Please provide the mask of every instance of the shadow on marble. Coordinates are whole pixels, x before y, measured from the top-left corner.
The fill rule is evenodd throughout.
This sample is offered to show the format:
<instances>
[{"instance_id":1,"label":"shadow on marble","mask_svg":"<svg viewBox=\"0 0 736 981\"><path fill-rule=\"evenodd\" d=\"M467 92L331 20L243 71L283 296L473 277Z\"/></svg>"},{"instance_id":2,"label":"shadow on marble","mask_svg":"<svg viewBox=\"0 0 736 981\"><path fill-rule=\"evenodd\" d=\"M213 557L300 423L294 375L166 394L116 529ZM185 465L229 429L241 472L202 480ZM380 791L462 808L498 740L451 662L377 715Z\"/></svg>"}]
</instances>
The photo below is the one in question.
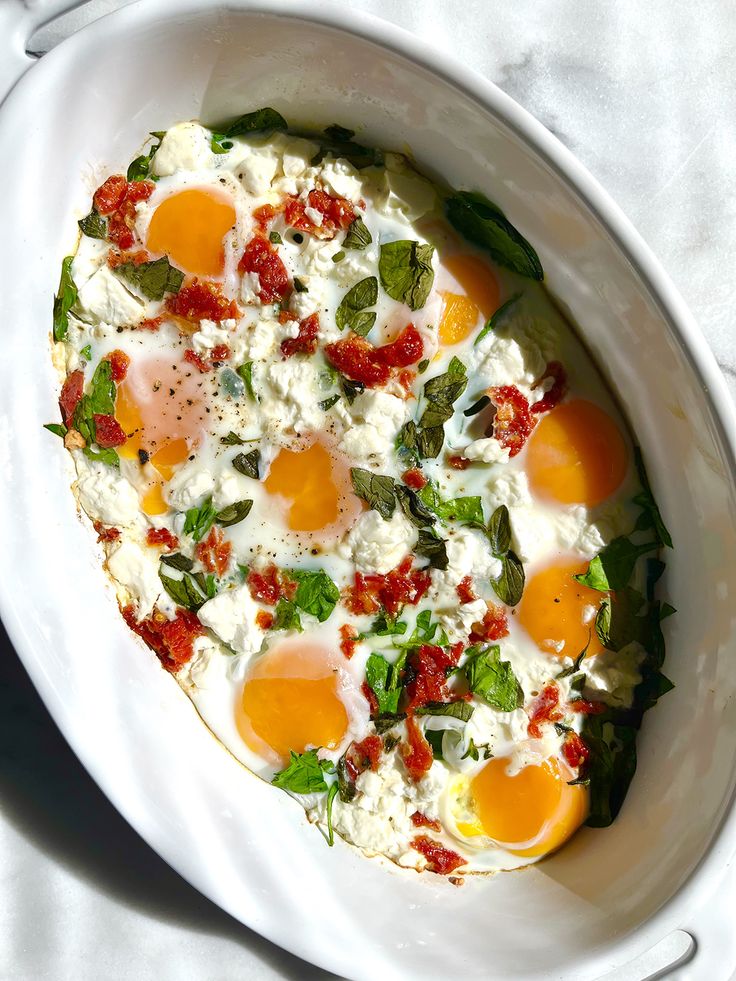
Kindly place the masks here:
<instances>
[{"instance_id":1,"label":"shadow on marble","mask_svg":"<svg viewBox=\"0 0 736 981\"><path fill-rule=\"evenodd\" d=\"M39 698L0 624L0 795L5 819L47 856L102 892L145 915L194 931L240 944L287 979L314 981L337 978L282 950L238 922L190 886L145 843L112 806L73 754Z\"/></svg>"}]
</instances>

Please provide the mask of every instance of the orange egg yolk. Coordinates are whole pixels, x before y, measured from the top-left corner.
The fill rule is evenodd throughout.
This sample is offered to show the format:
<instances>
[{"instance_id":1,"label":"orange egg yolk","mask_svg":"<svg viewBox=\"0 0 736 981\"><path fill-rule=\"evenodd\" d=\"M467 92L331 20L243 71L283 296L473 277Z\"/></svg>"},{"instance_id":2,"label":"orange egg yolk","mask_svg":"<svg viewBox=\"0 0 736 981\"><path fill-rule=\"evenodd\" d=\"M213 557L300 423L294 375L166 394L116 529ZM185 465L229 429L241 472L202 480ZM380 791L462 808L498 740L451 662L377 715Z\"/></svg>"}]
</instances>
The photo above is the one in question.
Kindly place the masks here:
<instances>
[{"instance_id":1,"label":"orange egg yolk","mask_svg":"<svg viewBox=\"0 0 736 981\"><path fill-rule=\"evenodd\" d=\"M539 498L563 504L583 504L591 508L610 497L623 481L628 467L628 453L623 436L616 422L600 407L585 400L578 399L560 405L543 416L530 437L527 449L527 473L532 492Z\"/></svg>"},{"instance_id":2,"label":"orange egg yolk","mask_svg":"<svg viewBox=\"0 0 736 981\"><path fill-rule=\"evenodd\" d=\"M175 193L164 199L154 212L147 232L146 247L150 252L168 255L173 264L192 274L213 277L222 275L224 268L223 237L235 225L236 213L231 203L221 194L212 190L190 189Z\"/></svg>"},{"instance_id":3,"label":"orange egg yolk","mask_svg":"<svg viewBox=\"0 0 736 981\"><path fill-rule=\"evenodd\" d=\"M280 450L270 466L264 485L268 492L285 500L287 511L287 521L289 528L295 531L310 532L329 529L358 514L360 509L357 500L351 492L349 469L346 463L334 454L319 440L314 440L310 445L301 448Z\"/></svg>"},{"instance_id":4,"label":"orange egg yolk","mask_svg":"<svg viewBox=\"0 0 736 981\"><path fill-rule=\"evenodd\" d=\"M557 657L577 657L588 643L587 656L593 656L604 650L595 632L594 619L604 595L574 580L572 575L584 573L587 569L587 562L568 558L561 561L555 562L536 572L527 580L517 612L518 621L544 653Z\"/></svg>"},{"instance_id":5,"label":"orange egg yolk","mask_svg":"<svg viewBox=\"0 0 736 981\"><path fill-rule=\"evenodd\" d=\"M459 343L467 338L477 325L480 316L486 321L499 306L499 287L495 274L489 265L477 256L469 255L454 255L443 261L443 267L451 275L458 285L458 291L442 291L444 306L439 326L439 338L442 345L449 346Z\"/></svg>"},{"instance_id":6,"label":"orange egg yolk","mask_svg":"<svg viewBox=\"0 0 736 981\"><path fill-rule=\"evenodd\" d=\"M306 641L284 643L264 654L256 663L244 685L239 703L236 707L236 724L243 739L252 750L272 762L287 762L290 750L301 754L310 747L336 748L345 737L348 726L347 711L338 694L337 674L327 651Z\"/></svg>"},{"instance_id":7,"label":"orange egg yolk","mask_svg":"<svg viewBox=\"0 0 736 981\"><path fill-rule=\"evenodd\" d=\"M571 777L557 760L551 758L538 765L527 765L514 776L509 776L507 770L510 760L502 756L490 760L471 782L471 791L484 832L501 846L516 855L524 857L538 857L554 851L573 835L586 818L588 807L588 793L584 786L569 786L567 782Z\"/></svg>"},{"instance_id":8,"label":"orange egg yolk","mask_svg":"<svg viewBox=\"0 0 736 981\"><path fill-rule=\"evenodd\" d=\"M162 495L164 483L170 479L178 465L183 463L201 441L205 423L203 383L186 362L172 364L171 360L161 356L142 360L133 360L124 381L118 385L114 415L127 435L127 441L117 451L122 458L140 460L142 450L155 470L142 497L141 506L145 513L151 515L164 513L169 509Z\"/></svg>"}]
</instances>

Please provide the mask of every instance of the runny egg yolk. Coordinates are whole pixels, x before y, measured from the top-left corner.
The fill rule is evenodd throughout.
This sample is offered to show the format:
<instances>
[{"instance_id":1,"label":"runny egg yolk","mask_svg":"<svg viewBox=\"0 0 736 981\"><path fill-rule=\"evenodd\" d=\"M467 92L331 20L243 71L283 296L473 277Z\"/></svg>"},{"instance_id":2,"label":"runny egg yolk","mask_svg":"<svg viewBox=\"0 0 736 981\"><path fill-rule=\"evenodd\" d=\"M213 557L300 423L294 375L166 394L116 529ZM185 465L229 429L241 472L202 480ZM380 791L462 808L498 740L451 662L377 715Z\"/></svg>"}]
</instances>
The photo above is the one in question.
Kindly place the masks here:
<instances>
[{"instance_id":1,"label":"runny egg yolk","mask_svg":"<svg viewBox=\"0 0 736 981\"><path fill-rule=\"evenodd\" d=\"M595 631L594 620L604 594L580 584L572 577L587 571L587 562L569 558L557 561L536 572L527 580L517 612L518 621L544 653L557 657L577 657L588 644L587 657L599 654L603 649Z\"/></svg>"},{"instance_id":2,"label":"runny egg yolk","mask_svg":"<svg viewBox=\"0 0 736 981\"><path fill-rule=\"evenodd\" d=\"M563 504L581 504L592 507L610 497L624 479L628 466L628 453L622 433L611 416L595 404L585 400L579 399L559 405L543 416L530 437L527 450L527 471L531 490L537 497Z\"/></svg>"},{"instance_id":3,"label":"runny egg yolk","mask_svg":"<svg viewBox=\"0 0 736 981\"><path fill-rule=\"evenodd\" d=\"M173 264L192 274L213 277L221 276L224 270L224 258L223 237L235 225L236 215L235 209L225 196L212 190L199 188L180 191L165 198L153 213L147 233L146 246L150 252L168 255Z\"/></svg>"},{"instance_id":4,"label":"runny egg yolk","mask_svg":"<svg viewBox=\"0 0 736 981\"><path fill-rule=\"evenodd\" d=\"M336 454L331 452L323 442L316 439L305 447L281 449L271 464L264 485L268 493L279 496L286 502L288 527L292 530L306 532L331 529L358 515L360 506L352 493L348 465Z\"/></svg>"},{"instance_id":5,"label":"runny egg yolk","mask_svg":"<svg viewBox=\"0 0 736 981\"><path fill-rule=\"evenodd\" d=\"M444 269L450 274L457 284L458 290L442 291L444 307L439 326L439 338L441 343L446 346L454 345L466 339L476 326L480 317L486 320L494 313L499 304L499 287L495 274L488 264L477 256L469 255L454 255L443 261Z\"/></svg>"},{"instance_id":6,"label":"runny egg yolk","mask_svg":"<svg viewBox=\"0 0 736 981\"><path fill-rule=\"evenodd\" d=\"M162 493L164 483L170 479L176 467L186 459L201 441L205 423L203 383L185 362L173 363L171 358L160 357L132 360L126 378L118 385L115 407L115 416L126 434L127 440L118 451L122 458L143 461L147 457L153 469L141 502L142 509L149 515L161 514L169 510Z\"/></svg>"},{"instance_id":7,"label":"runny egg yolk","mask_svg":"<svg viewBox=\"0 0 736 981\"><path fill-rule=\"evenodd\" d=\"M565 766L552 757L537 765L526 765L514 777L508 774L509 758L497 757L490 760L472 780L470 787L476 811L485 834L513 854L523 857L539 857L555 850L571 837L584 821L588 811L588 794L584 786L569 786L567 782L571 777Z\"/></svg>"},{"instance_id":8,"label":"runny egg yolk","mask_svg":"<svg viewBox=\"0 0 736 981\"><path fill-rule=\"evenodd\" d=\"M337 673L329 653L315 644L303 641L295 641L279 645L258 659L244 684L239 702L236 706L236 725L241 736L252 750L273 763L286 763L290 751L301 753L311 747L336 748L345 737L348 727L348 716L345 706L339 696Z\"/></svg>"}]
</instances>

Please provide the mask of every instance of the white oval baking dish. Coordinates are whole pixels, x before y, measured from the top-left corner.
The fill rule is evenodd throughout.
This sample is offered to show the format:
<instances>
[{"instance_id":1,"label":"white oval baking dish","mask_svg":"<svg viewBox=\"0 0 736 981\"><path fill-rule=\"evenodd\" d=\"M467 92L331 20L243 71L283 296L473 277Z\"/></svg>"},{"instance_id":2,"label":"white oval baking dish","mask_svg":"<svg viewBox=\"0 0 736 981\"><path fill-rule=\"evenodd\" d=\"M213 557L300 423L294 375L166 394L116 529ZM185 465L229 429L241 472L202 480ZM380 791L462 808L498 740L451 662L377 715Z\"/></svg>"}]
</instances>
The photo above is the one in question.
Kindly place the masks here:
<instances>
[{"instance_id":1,"label":"white oval baking dish","mask_svg":"<svg viewBox=\"0 0 736 981\"><path fill-rule=\"evenodd\" d=\"M187 879L248 926L316 964L350 977L590 979L646 949L676 926L687 925L688 911L712 886L735 846L736 648L735 418L724 382L698 328L649 250L600 187L548 132L493 85L458 64L438 63L418 39L351 9L320 4L148 0L124 8L65 41L22 77L0 111L0 159L7 189L0 199L4 311L0 401L0 500L5 518L0 563L0 609L11 638L53 716L89 772L138 832ZM481 189L497 201L540 253L551 290L569 311L623 403L644 448L651 479L677 548L670 556L665 589L680 615L669 621L667 673L678 685L646 719L641 737L639 771L617 823L604 832L585 829L562 852L527 872L465 882L464 888L369 862L341 843L328 850L295 803L250 775L210 736L184 695L123 625L102 575L90 534L76 519L67 461L40 424L55 417L55 378L49 362L50 307L61 257L74 245L76 223L100 178L133 156L144 134L182 119L218 120L264 104L273 105L295 122L358 126L361 139L386 147L409 147L423 166L459 187ZM32 28L75 2L48 0L25 5L12 0L0 12L2 68L7 83L30 66L23 47Z\"/></svg>"}]
</instances>

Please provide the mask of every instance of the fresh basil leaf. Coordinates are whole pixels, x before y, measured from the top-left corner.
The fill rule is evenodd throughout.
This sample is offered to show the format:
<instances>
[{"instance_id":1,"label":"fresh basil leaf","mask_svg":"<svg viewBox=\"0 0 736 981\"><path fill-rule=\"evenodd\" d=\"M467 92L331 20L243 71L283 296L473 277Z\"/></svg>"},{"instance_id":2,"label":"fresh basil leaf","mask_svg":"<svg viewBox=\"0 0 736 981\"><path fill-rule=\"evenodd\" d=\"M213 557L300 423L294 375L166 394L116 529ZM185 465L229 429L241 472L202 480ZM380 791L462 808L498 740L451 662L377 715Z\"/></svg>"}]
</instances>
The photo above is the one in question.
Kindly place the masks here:
<instances>
[{"instance_id":1,"label":"fresh basil leaf","mask_svg":"<svg viewBox=\"0 0 736 981\"><path fill-rule=\"evenodd\" d=\"M165 133L163 132L153 132L149 134L159 141L152 145L148 153L141 155L133 160L128 168L126 178L130 182L143 181L150 177L155 180L157 178L151 176L151 170L153 159L160 146Z\"/></svg>"},{"instance_id":2,"label":"fresh basil leaf","mask_svg":"<svg viewBox=\"0 0 736 981\"><path fill-rule=\"evenodd\" d=\"M271 231L269 234L269 241L273 244L283 244L283 240L281 235L275 231Z\"/></svg>"},{"instance_id":3,"label":"fresh basil leaf","mask_svg":"<svg viewBox=\"0 0 736 981\"><path fill-rule=\"evenodd\" d=\"M87 362L91 361L92 352L91 351L91 345L87 343L80 351L80 356L86 360Z\"/></svg>"},{"instance_id":4,"label":"fresh basil leaf","mask_svg":"<svg viewBox=\"0 0 736 981\"><path fill-rule=\"evenodd\" d=\"M374 636L390 636L403 635L407 629L407 623L398 619L397 616L389 616L384 609L377 614L377 615L367 631L362 635L363 637Z\"/></svg>"},{"instance_id":5,"label":"fresh basil leaf","mask_svg":"<svg viewBox=\"0 0 736 981\"><path fill-rule=\"evenodd\" d=\"M466 417L470 417L476 415L489 405L491 401L489 396L484 395L474 403L468 409L464 410L463 415Z\"/></svg>"},{"instance_id":6,"label":"fresh basil leaf","mask_svg":"<svg viewBox=\"0 0 736 981\"><path fill-rule=\"evenodd\" d=\"M294 276L293 281L293 286L296 293L302 293L309 292L308 287L300 278Z\"/></svg>"},{"instance_id":7,"label":"fresh basil leaf","mask_svg":"<svg viewBox=\"0 0 736 981\"><path fill-rule=\"evenodd\" d=\"M402 484L396 483L394 489L396 497L406 518L417 528L423 528L432 526L437 518L429 509L414 490Z\"/></svg>"},{"instance_id":8,"label":"fresh basil leaf","mask_svg":"<svg viewBox=\"0 0 736 981\"><path fill-rule=\"evenodd\" d=\"M468 657L461 669L465 676L470 690L498 711L512 712L524 704L524 692L512 669L510 662L500 660L500 646L494 645L488 648L477 650L470 648Z\"/></svg>"},{"instance_id":9,"label":"fresh basil leaf","mask_svg":"<svg viewBox=\"0 0 736 981\"><path fill-rule=\"evenodd\" d=\"M210 497L199 507L194 507L187 510L183 529L184 533L189 535L195 542L199 542L208 532L215 520L216 516L216 511L212 504L212 498Z\"/></svg>"},{"instance_id":10,"label":"fresh basil leaf","mask_svg":"<svg viewBox=\"0 0 736 981\"><path fill-rule=\"evenodd\" d=\"M386 521L392 517L396 506L395 483L392 477L376 474L361 468L351 468L350 472L353 488L357 496L363 500L373 509L377 511Z\"/></svg>"},{"instance_id":11,"label":"fresh basil leaf","mask_svg":"<svg viewBox=\"0 0 736 981\"><path fill-rule=\"evenodd\" d=\"M82 219L78 221L78 225L83 234L91 238L106 240L108 224L107 220L103 217L93 208L89 214Z\"/></svg>"},{"instance_id":12,"label":"fresh basil leaf","mask_svg":"<svg viewBox=\"0 0 736 981\"><path fill-rule=\"evenodd\" d=\"M232 431L231 431L225 436L220 438L220 444L231 446L234 445L245 445L245 441L239 435Z\"/></svg>"},{"instance_id":13,"label":"fresh basil leaf","mask_svg":"<svg viewBox=\"0 0 736 981\"><path fill-rule=\"evenodd\" d=\"M497 557L501 557L509 551L511 544L511 528L509 512L506 505L500 505L494 512L488 524L488 537L492 553Z\"/></svg>"},{"instance_id":14,"label":"fresh basil leaf","mask_svg":"<svg viewBox=\"0 0 736 981\"><path fill-rule=\"evenodd\" d=\"M644 598L638 591L627 586L616 594L614 598L605 597L598 611L595 622L596 633L603 646L612 651L618 651L633 642L645 643L647 636L647 623L646 618L638 615L644 603Z\"/></svg>"},{"instance_id":15,"label":"fresh basil leaf","mask_svg":"<svg viewBox=\"0 0 736 981\"><path fill-rule=\"evenodd\" d=\"M228 527L237 524L245 519L251 511L253 504L253 500L242 500L226 507L216 514L215 519L216 523L223 527Z\"/></svg>"},{"instance_id":16,"label":"fresh basil leaf","mask_svg":"<svg viewBox=\"0 0 736 981\"><path fill-rule=\"evenodd\" d=\"M382 655L371 653L366 663L366 682L373 692L378 703L378 714L397 713L401 690L400 686L395 683L394 668Z\"/></svg>"},{"instance_id":17,"label":"fresh basil leaf","mask_svg":"<svg viewBox=\"0 0 736 981\"><path fill-rule=\"evenodd\" d=\"M324 777L324 772L332 766L328 761L320 761L317 756L317 750L311 749L300 755L290 750L290 761L287 767L275 774L271 782L275 786L293 793L302 795L313 793L326 792L328 787Z\"/></svg>"},{"instance_id":18,"label":"fresh basil leaf","mask_svg":"<svg viewBox=\"0 0 736 981\"><path fill-rule=\"evenodd\" d=\"M345 251L342 250L332 255L332 262L336 264L340 262L344 259L346 255Z\"/></svg>"},{"instance_id":19,"label":"fresh basil leaf","mask_svg":"<svg viewBox=\"0 0 736 981\"><path fill-rule=\"evenodd\" d=\"M414 466L420 463L418 448L419 431L415 422L411 420L402 426L397 435L395 445L397 453L403 461Z\"/></svg>"},{"instance_id":20,"label":"fresh basil leaf","mask_svg":"<svg viewBox=\"0 0 736 981\"><path fill-rule=\"evenodd\" d=\"M422 459L435 459L440 453L444 444L445 433L443 424L421 429L418 436L418 448L419 454Z\"/></svg>"},{"instance_id":21,"label":"fresh basil leaf","mask_svg":"<svg viewBox=\"0 0 736 981\"><path fill-rule=\"evenodd\" d=\"M426 302L434 281L434 274L432 263L434 248L430 245L422 245L412 240L400 240L380 245L379 274L383 290L395 300L406 303L412 311L421 309Z\"/></svg>"},{"instance_id":22,"label":"fresh basil leaf","mask_svg":"<svg viewBox=\"0 0 736 981\"><path fill-rule=\"evenodd\" d=\"M207 599L213 599L217 591L215 576L211 574L206 575L202 572L197 572L191 576Z\"/></svg>"},{"instance_id":23,"label":"fresh basil leaf","mask_svg":"<svg viewBox=\"0 0 736 981\"><path fill-rule=\"evenodd\" d=\"M350 775L346 760L347 751L339 759L337 765L337 785L342 803L349 803L353 801L357 794L357 788L355 782Z\"/></svg>"},{"instance_id":24,"label":"fresh basil leaf","mask_svg":"<svg viewBox=\"0 0 736 981\"><path fill-rule=\"evenodd\" d=\"M373 240L370 232L361 217L356 217L348 228L343 244L345 249L361 250L365 249Z\"/></svg>"},{"instance_id":25,"label":"fresh basil leaf","mask_svg":"<svg viewBox=\"0 0 736 981\"><path fill-rule=\"evenodd\" d=\"M420 529L418 535L417 543L414 550L416 554L425 557L429 559L429 567L441 570L446 569L449 563L449 559L447 554L446 541L435 534L432 530L426 529Z\"/></svg>"},{"instance_id":26,"label":"fresh basil leaf","mask_svg":"<svg viewBox=\"0 0 736 981\"><path fill-rule=\"evenodd\" d=\"M423 430L440 429L452 416L454 412L454 404L464 392L467 385L467 377L463 372L447 370L448 371L427 381L424 387L424 396L428 403L420 420L420 426ZM436 441L437 437L433 437L433 445ZM444 440L444 431L441 438Z\"/></svg>"},{"instance_id":27,"label":"fresh basil leaf","mask_svg":"<svg viewBox=\"0 0 736 981\"><path fill-rule=\"evenodd\" d=\"M448 703L443 703L431 702L416 709L416 715L443 716L451 717L464 722L469 721L473 714L474 710L473 706L463 700L460 700Z\"/></svg>"},{"instance_id":28,"label":"fresh basil leaf","mask_svg":"<svg viewBox=\"0 0 736 981\"><path fill-rule=\"evenodd\" d=\"M442 521L452 520L472 526L484 527L484 518L481 498L477 496L456 498L447 500L442 499L434 482L430 481L418 492L419 499Z\"/></svg>"},{"instance_id":29,"label":"fresh basil leaf","mask_svg":"<svg viewBox=\"0 0 736 981\"><path fill-rule=\"evenodd\" d=\"M237 374L241 377L245 384L247 393L251 400L257 401L252 378L253 362L249 361L239 366L236 370Z\"/></svg>"},{"instance_id":30,"label":"fresh basil leaf","mask_svg":"<svg viewBox=\"0 0 736 981\"><path fill-rule=\"evenodd\" d=\"M198 611L205 602L215 594L214 577L208 577L211 581L211 586L205 581L204 587L201 592L195 584L194 578L185 572L180 580L166 576L159 567L159 577L166 592L177 605L194 612Z\"/></svg>"},{"instance_id":31,"label":"fresh basil leaf","mask_svg":"<svg viewBox=\"0 0 736 981\"><path fill-rule=\"evenodd\" d=\"M652 527L660 544L669 548L673 547L672 538L662 519L661 514L653 496L646 471L641 450L638 446L634 446L634 452L635 464L643 490L633 498L633 502L643 509L643 515L646 519L645 527Z\"/></svg>"},{"instance_id":32,"label":"fresh basil leaf","mask_svg":"<svg viewBox=\"0 0 736 981\"><path fill-rule=\"evenodd\" d=\"M278 602L275 609L274 620L272 626L274 630L295 630L299 632L303 630L300 617L295 603L282 597Z\"/></svg>"},{"instance_id":33,"label":"fresh basil leaf","mask_svg":"<svg viewBox=\"0 0 736 981\"><path fill-rule=\"evenodd\" d=\"M355 131L342 126L338 124L333 124L325 128L324 133L330 140L337 142L347 142L352 140L355 135Z\"/></svg>"},{"instance_id":34,"label":"fresh basil leaf","mask_svg":"<svg viewBox=\"0 0 736 981\"><path fill-rule=\"evenodd\" d=\"M117 275L136 288L150 300L161 300L167 292L178 293L184 280L184 273L172 265L166 255L156 260L139 264L128 262L123 263L116 267L114 271Z\"/></svg>"},{"instance_id":35,"label":"fresh basil leaf","mask_svg":"<svg viewBox=\"0 0 736 981\"><path fill-rule=\"evenodd\" d=\"M332 613L340 597L339 590L333 581L323 570L311 571L290 570L289 576L298 583L297 589L294 597L294 603L304 612L314 616L321 622L327 620Z\"/></svg>"},{"instance_id":36,"label":"fresh basil leaf","mask_svg":"<svg viewBox=\"0 0 736 981\"><path fill-rule=\"evenodd\" d=\"M572 665L560 671L556 676L557 679L560 679L572 676L576 674L580 671L582 662L585 658L591 641L591 633L589 632L588 640L585 646L575 659Z\"/></svg>"},{"instance_id":37,"label":"fresh basil leaf","mask_svg":"<svg viewBox=\"0 0 736 981\"><path fill-rule=\"evenodd\" d=\"M430 363L429 359L423 359L418 363L417 368L418 374L423 374L428 368Z\"/></svg>"},{"instance_id":38,"label":"fresh basil leaf","mask_svg":"<svg viewBox=\"0 0 736 981\"><path fill-rule=\"evenodd\" d=\"M44 424L43 427L53 434L58 436L62 438L66 435L67 431L67 427L62 424L53 423L49 424Z\"/></svg>"},{"instance_id":39,"label":"fresh basil leaf","mask_svg":"<svg viewBox=\"0 0 736 981\"><path fill-rule=\"evenodd\" d=\"M332 407L340 400L340 394L335 394L331 396L319 402L318 401L318 406L324 411L328 411Z\"/></svg>"},{"instance_id":40,"label":"fresh basil leaf","mask_svg":"<svg viewBox=\"0 0 736 981\"><path fill-rule=\"evenodd\" d=\"M270 107L266 107L245 114L239 117L224 130L224 136L233 137L270 131L285 131L289 127L286 121L280 113Z\"/></svg>"},{"instance_id":41,"label":"fresh basil leaf","mask_svg":"<svg viewBox=\"0 0 736 981\"><path fill-rule=\"evenodd\" d=\"M389 731L406 718L406 713L398 712L386 712L377 714L372 720L377 734L381 735ZM386 751L389 752L385 746Z\"/></svg>"},{"instance_id":42,"label":"fresh basil leaf","mask_svg":"<svg viewBox=\"0 0 736 981\"><path fill-rule=\"evenodd\" d=\"M605 827L610 825L619 812L636 769L637 762L636 749L636 727L610 722L605 715L588 715L585 719L581 735L591 754L585 769L585 775L589 788L589 812L586 824L592 827Z\"/></svg>"},{"instance_id":43,"label":"fresh basil leaf","mask_svg":"<svg viewBox=\"0 0 736 981\"><path fill-rule=\"evenodd\" d=\"M462 191L453 193L446 201L446 214L452 226L470 241L487 251L497 263L525 277L540 281L545 277L537 252L507 219L498 207L480 193Z\"/></svg>"},{"instance_id":44,"label":"fresh basil leaf","mask_svg":"<svg viewBox=\"0 0 736 981\"><path fill-rule=\"evenodd\" d=\"M621 536L614 539L602 549L600 553L592 559L586 572L572 577L583 585L601 592L618 591L628 584L638 558L658 547L657 541L635 546L628 538Z\"/></svg>"},{"instance_id":45,"label":"fresh basil leaf","mask_svg":"<svg viewBox=\"0 0 736 981\"><path fill-rule=\"evenodd\" d=\"M455 356L453 356L448 366L447 371L449 375L462 376L467 376L467 369L463 362Z\"/></svg>"},{"instance_id":46,"label":"fresh basil leaf","mask_svg":"<svg viewBox=\"0 0 736 981\"><path fill-rule=\"evenodd\" d=\"M118 454L113 448L100 448L96 450L88 446L83 448L84 455L93 460L101 462L114 468L119 469L120 461Z\"/></svg>"},{"instance_id":47,"label":"fresh basil leaf","mask_svg":"<svg viewBox=\"0 0 736 981\"><path fill-rule=\"evenodd\" d=\"M480 758L480 750L483 750L483 759L490 759L492 756L492 752L488 744L482 744L476 745L471 736L466 751L462 756L461 759L465 759L470 758L477 762Z\"/></svg>"},{"instance_id":48,"label":"fresh basil leaf","mask_svg":"<svg viewBox=\"0 0 736 981\"><path fill-rule=\"evenodd\" d=\"M68 331L68 315L77 300L78 292L71 273L71 267L75 256L67 256L62 261L59 286L53 304L53 336L55 341L62 341L66 339Z\"/></svg>"},{"instance_id":49,"label":"fresh basil leaf","mask_svg":"<svg viewBox=\"0 0 736 981\"><path fill-rule=\"evenodd\" d=\"M178 570L187 572L192 570L194 564L193 560L180 553L172 553L161 556L160 561L164 564Z\"/></svg>"},{"instance_id":50,"label":"fresh basil leaf","mask_svg":"<svg viewBox=\"0 0 736 981\"><path fill-rule=\"evenodd\" d=\"M434 644L441 647L448 646L449 642L446 633L440 626L438 621L432 621L432 614L430 610L422 610L417 616L414 630L407 640L399 641L393 641L393 646L407 651L425 644Z\"/></svg>"},{"instance_id":51,"label":"fresh basil leaf","mask_svg":"<svg viewBox=\"0 0 736 981\"><path fill-rule=\"evenodd\" d=\"M260 450L255 449L245 453L237 454L232 461L233 467L239 472L253 479L258 480L259 478Z\"/></svg>"},{"instance_id":52,"label":"fresh basil leaf","mask_svg":"<svg viewBox=\"0 0 736 981\"><path fill-rule=\"evenodd\" d=\"M345 159L357 169L380 165L383 160L382 153L374 148L364 146L353 141L335 138L335 131L330 127L331 136L325 130L325 139L320 140L320 149L310 162L311 166L316 166L323 161L326 156L331 155L336 158Z\"/></svg>"},{"instance_id":53,"label":"fresh basil leaf","mask_svg":"<svg viewBox=\"0 0 736 981\"><path fill-rule=\"evenodd\" d=\"M113 415L115 406L116 388L112 376L112 368L109 360L101 360L95 370L88 392L80 399L75 409L72 427L77 430L90 445L95 441L96 431L94 415ZM86 453L91 459L100 460L114 466L119 466L119 459L114 450L100 450ZM85 449L89 450L89 444Z\"/></svg>"},{"instance_id":54,"label":"fresh basil leaf","mask_svg":"<svg viewBox=\"0 0 736 981\"><path fill-rule=\"evenodd\" d=\"M430 745L432 749L433 759L443 761L444 759L442 748L443 740L445 733L452 730L445 729L433 730L427 730L424 734L427 741Z\"/></svg>"},{"instance_id":55,"label":"fresh basil leaf","mask_svg":"<svg viewBox=\"0 0 736 981\"><path fill-rule=\"evenodd\" d=\"M327 834L327 842L329 847L334 846L334 832L332 820L332 812L334 800L339 791L338 782L333 782L328 791L326 806Z\"/></svg>"},{"instance_id":56,"label":"fresh basil leaf","mask_svg":"<svg viewBox=\"0 0 736 981\"><path fill-rule=\"evenodd\" d=\"M341 389L349 405L352 405L356 397L364 391L365 387L364 383L351 380L343 376L340 380Z\"/></svg>"},{"instance_id":57,"label":"fresh basil leaf","mask_svg":"<svg viewBox=\"0 0 736 981\"><path fill-rule=\"evenodd\" d=\"M227 138L224 134L213 132L211 134L210 145L211 151L217 155L221 155L227 153L234 145L232 141Z\"/></svg>"},{"instance_id":58,"label":"fresh basil leaf","mask_svg":"<svg viewBox=\"0 0 736 981\"><path fill-rule=\"evenodd\" d=\"M480 343L487 334L495 330L508 315L521 297L523 293L516 293L499 307L489 319L474 340L474 345Z\"/></svg>"},{"instance_id":59,"label":"fresh basil leaf","mask_svg":"<svg viewBox=\"0 0 736 981\"><path fill-rule=\"evenodd\" d=\"M496 580L492 580L491 584L499 598L508 606L515 606L519 603L522 596L525 580L525 576L522 563L513 551L509 551L501 557L502 569L500 576Z\"/></svg>"},{"instance_id":60,"label":"fresh basil leaf","mask_svg":"<svg viewBox=\"0 0 736 981\"><path fill-rule=\"evenodd\" d=\"M375 276L369 276L357 283L344 295L337 308L335 316L337 326L340 330L351 329L363 337L369 332L376 320L376 312L361 313L365 308L373 305L377 302L378 294L378 282Z\"/></svg>"}]
</instances>

